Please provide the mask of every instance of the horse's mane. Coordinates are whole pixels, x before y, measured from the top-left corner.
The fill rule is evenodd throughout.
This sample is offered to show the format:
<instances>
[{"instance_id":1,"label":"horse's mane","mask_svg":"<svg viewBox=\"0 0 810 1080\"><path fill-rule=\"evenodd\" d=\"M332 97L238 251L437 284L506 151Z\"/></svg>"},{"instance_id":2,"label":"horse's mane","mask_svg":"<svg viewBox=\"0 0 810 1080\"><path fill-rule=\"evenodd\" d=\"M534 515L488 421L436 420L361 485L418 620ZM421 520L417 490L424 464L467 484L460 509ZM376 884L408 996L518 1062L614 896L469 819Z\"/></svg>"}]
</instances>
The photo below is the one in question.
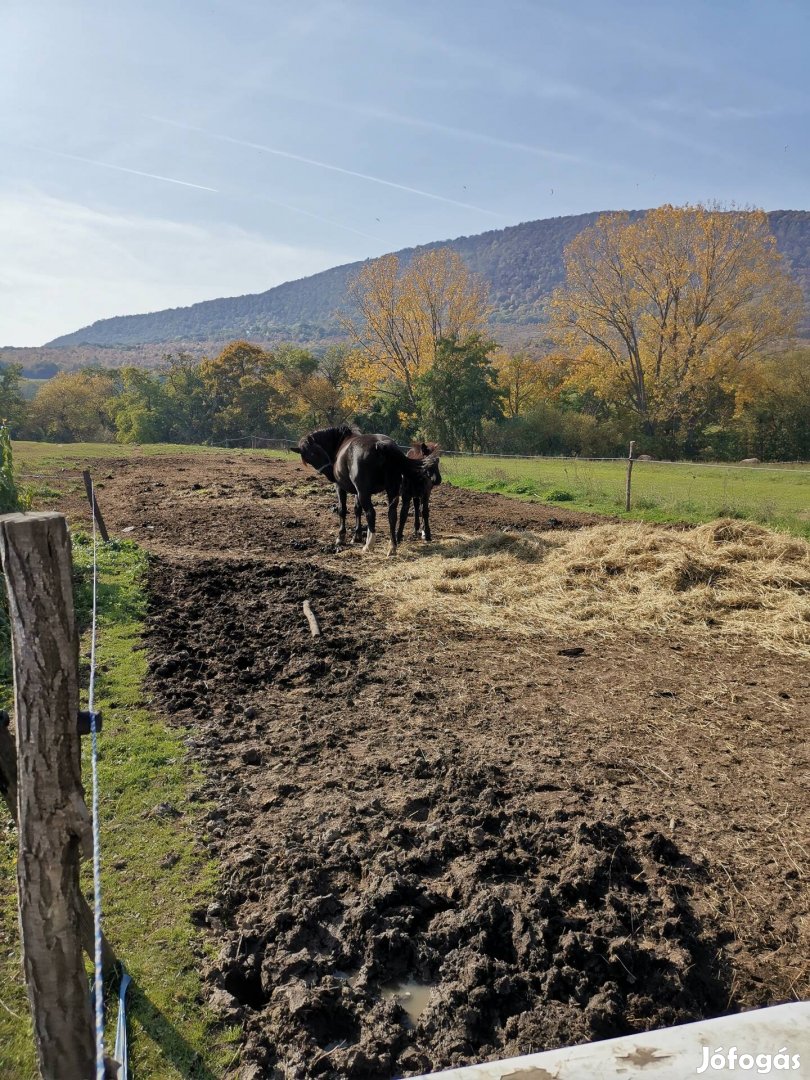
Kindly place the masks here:
<instances>
[{"instance_id":1,"label":"horse's mane","mask_svg":"<svg viewBox=\"0 0 810 1080\"><path fill-rule=\"evenodd\" d=\"M320 429L307 434L300 439L298 447L302 453L311 448L316 446L327 452L332 460L340 446L347 438L361 434L360 429L354 424L344 423L337 426Z\"/></svg>"}]
</instances>

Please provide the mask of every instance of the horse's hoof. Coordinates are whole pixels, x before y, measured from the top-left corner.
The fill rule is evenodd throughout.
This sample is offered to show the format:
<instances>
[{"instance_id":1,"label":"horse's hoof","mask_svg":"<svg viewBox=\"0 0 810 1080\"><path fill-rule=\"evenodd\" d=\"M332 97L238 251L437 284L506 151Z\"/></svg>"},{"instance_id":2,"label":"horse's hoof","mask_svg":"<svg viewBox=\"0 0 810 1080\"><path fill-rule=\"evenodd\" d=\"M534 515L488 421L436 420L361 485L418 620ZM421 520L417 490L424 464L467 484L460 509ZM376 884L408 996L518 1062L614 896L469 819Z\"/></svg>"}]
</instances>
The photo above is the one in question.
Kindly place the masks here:
<instances>
[{"instance_id":1,"label":"horse's hoof","mask_svg":"<svg viewBox=\"0 0 810 1080\"><path fill-rule=\"evenodd\" d=\"M397 552L397 548L392 546L393 547L389 547L389 550L387 554L387 558L391 558L396 556Z\"/></svg>"},{"instance_id":2,"label":"horse's hoof","mask_svg":"<svg viewBox=\"0 0 810 1080\"><path fill-rule=\"evenodd\" d=\"M363 547L364 552L368 552L371 548L374 542L375 536L373 532L369 531L367 539L364 548Z\"/></svg>"}]
</instances>

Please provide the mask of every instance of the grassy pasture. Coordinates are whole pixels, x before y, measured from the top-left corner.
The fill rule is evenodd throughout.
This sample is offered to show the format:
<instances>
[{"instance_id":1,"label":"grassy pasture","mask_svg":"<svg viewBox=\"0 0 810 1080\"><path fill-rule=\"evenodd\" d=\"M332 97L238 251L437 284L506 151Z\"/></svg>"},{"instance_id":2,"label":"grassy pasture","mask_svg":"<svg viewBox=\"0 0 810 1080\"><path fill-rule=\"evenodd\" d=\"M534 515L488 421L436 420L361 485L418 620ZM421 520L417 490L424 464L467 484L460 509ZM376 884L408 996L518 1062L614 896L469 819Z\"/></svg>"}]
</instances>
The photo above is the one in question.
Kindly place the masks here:
<instances>
[{"instance_id":1,"label":"grassy pasture","mask_svg":"<svg viewBox=\"0 0 810 1080\"><path fill-rule=\"evenodd\" d=\"M653 522L686 522L696 524L727 517L742 518L810 538L810 465L743 467L681 463L636 462L633 469L632 508L629 516L624 512L626 466L624 462L565 459L514 459L451 455L442 459L442 476L461 488L489 491L560 504L568 508Z\"/></svg>"}]
</instances>

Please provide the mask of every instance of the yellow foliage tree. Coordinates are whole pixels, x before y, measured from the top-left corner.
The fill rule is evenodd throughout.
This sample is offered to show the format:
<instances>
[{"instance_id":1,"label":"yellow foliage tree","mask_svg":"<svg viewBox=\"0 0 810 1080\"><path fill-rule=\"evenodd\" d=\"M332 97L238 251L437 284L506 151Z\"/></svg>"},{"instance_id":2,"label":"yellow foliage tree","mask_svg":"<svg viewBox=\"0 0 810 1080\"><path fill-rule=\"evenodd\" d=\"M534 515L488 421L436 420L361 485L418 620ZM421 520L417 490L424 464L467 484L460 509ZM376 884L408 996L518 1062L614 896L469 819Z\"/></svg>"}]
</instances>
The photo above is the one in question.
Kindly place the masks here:
<instances>
[{"instance_id":1,"label":"yellow foliage tree","mask_svg":"<svg viewBox=\"0 0 810 1080\"><path fill-rule=\"evenodd\" d=\"M525 352L510 353L502 349L493 356L493 364L498 374L498 385L504 393L502 401L504 414L511 418L524 415L541 401L557 397L561 385L568 372L568 365L565 359L551 355L538 357Z\"/></svg>"},{"instance_id":2,"label":"yellow foliage tree","mask_svg":"<svg viewBox=\"0 0 810 1080\"><path fill-rule=\"evenodd\" d=\"M29 421L33 428L42 432L44 438L62 441L85 440L105 440L113 438L116 388L114 372L87 371L61 372L43 384L31 405Z\"/></svg>"},{"instance_id":3,"label":"yellow foliage tree","mask_svg":"<svg viewBox=\"0 0 810 1080\"><path fill-rule=\"evenodd\" d=\"M417 413L416 380L430 369L435 359L437 343L443 339L468 340L473 334L483 332L489 312L487 287L468 270L459 255L447 248L438 248L418 254L404 267L397 255L388 255L368 263L348 284L348 295L356 309L356 315L343 317L342 323L354 346L350 359L350 374L356 387L354 407L363 407L377 393L391 386L391 392L401 395L410 409Z\"/></svg>"},{"instance_id":4,"label":"yellow foliage tree","mask_svg":"<svg viewBox=\"0 0 810 1080\"><path fill-rule=\"evenodd\" d=\"M597 391L603 399L635 410L649 433L660 423L689 422L690 414L703 410L714 392L732 387L751 358L794 333L802 302L801 290L791 281L763 211L727 211L701 205L678 208L666 204L633 221L625 213L605 214L575 238L565 252L566 281L552 298L552 327L562 345L575 360L573 381Z\"/></svg>"},{"instance_id":5,"label":"yellow foliage tree","mask_svg":"<svg viewBox=\"0 0 810 1080\"><path fill-rule=\"evenodd\" d=\"M323 356L317 357L307 350L291 346L281 347L276 354L278 369L273 378L273 384L279 393L274 408L271 404L270 420L292 419L296 422L315 427L332 426L344 421L348 413L347 399L348 393L348 351L343 345L329 346Z\"/></svg>"}]
</instances>

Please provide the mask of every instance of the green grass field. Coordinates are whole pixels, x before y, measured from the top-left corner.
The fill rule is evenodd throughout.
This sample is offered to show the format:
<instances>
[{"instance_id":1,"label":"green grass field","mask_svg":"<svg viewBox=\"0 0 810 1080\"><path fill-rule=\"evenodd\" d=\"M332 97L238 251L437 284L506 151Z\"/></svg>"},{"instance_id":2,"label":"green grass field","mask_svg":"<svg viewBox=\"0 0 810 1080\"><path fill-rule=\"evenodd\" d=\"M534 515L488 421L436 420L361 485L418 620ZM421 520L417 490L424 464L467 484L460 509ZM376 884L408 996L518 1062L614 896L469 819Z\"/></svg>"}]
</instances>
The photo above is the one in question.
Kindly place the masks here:
<instances>
[{"instance_id":1,"label":"green grass field","mask_svg":"<svg viewBox=\"0 0 810 1080\"><path fill-rule=\"evenodd\" d=\"M197 958L204 946L190 914L195 907L207 904L216 887L216 867L195 841L206 804L193 797L203 778L187 759L181 733L152 716L143 695L147 658L139 645L146 600L144 589L145 554L132 543L112 541L100 553L97 705L104 718L99 757L103 916L106 935L133 978L129 999L130 1062L136 1076L212 1080L223 1075L236 1059L239 1029L222 1028L201 1004ZM3 809L0 813L0 1076L5 1080L32 1080L36 1076L30 1020L19 955L15 884L16 834ZM77 616L84 626L89 618L92 557L89 539L73 534ZM89 739L83 741L85 786L90 782ZM108 1044L113 1045L116 1008L109 1007ZM90 866L84 868L84 892L93 891ZM88 641L82 648L86 686ZM10 690L7 682L0 690L7 703Z\"/></svg>"},{"instance_id":2,"label":"green grass field","mask_svg":"<svg viewBox=\"0 0 810 1080\"><path fill-rule=\"evenodd\" d=\"M625 514L625 462L584 461L573 459L525 459L491 458L455 455L442 457L442 476L459 487L489 491L553 503L568 508L647 521L700 523L720 517L740 517L810 538L810 466L795 466L742 468L682 463L636 462L633 467L631 513Z\"/></svg>"}]
</instances>

